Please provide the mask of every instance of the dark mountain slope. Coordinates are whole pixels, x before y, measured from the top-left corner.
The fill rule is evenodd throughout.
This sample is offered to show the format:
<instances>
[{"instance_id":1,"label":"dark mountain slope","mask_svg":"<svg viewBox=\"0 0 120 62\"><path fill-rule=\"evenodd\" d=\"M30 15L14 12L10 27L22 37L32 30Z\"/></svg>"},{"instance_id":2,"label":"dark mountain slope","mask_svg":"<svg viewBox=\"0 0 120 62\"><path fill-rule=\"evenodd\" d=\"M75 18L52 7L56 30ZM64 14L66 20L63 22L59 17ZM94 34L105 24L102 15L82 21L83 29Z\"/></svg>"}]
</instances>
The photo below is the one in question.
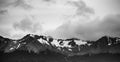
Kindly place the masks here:
<instances>
[{"instance_id":1,"label":"dark mountain slope","mask_svg":"<svg viewBox=\"0 0 120 62\"><path fill-rule=\"evenodd\" d=\"M116 37L112 37L104 36L99 39L95 41L89 41L81 40L76 38L64 39L55 39L49 36L37 35L29 34L20 39L16 40L2 37L1 35L0 38L0 62L120 62L120 38Z\"/></svg>"},{"instance_id":2,"label":"dark mountain slope","mask_svg":"<svg viewBox=\"0 0 120 62\"><path fill-rule=\"evenodd\" d=\"M20 39L16 40L5 38L1 36L0 39L0 51L4 51L6 53L12 52L17 50L21 50L25 51L23 50L30 52L38 53L46 50L47 49L51 51L52 51L62 54L70 56L78 55L91 54L106 53L120 53L120 38L116 37L112 37L104 36L99 39L95 41L89 41L81 40L76 38L64 39L55 39L49 36L37 35L29 34Z\"/></svg>"}]
</instances>

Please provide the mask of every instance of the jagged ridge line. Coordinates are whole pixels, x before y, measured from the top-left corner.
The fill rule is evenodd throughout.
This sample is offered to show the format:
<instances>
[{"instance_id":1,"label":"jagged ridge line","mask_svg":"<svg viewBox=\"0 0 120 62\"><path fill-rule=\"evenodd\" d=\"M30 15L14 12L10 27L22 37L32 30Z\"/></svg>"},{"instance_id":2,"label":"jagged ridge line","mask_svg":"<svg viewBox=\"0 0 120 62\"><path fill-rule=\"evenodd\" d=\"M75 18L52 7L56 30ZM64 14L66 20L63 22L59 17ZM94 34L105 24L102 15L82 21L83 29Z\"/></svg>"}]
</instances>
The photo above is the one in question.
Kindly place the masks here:
<instances>
[{"instance_id":1,"label":"jagged ridge line","mask_svg":"<svg viewBox=\"0 0 120 62\"><path fill-rule=\"evenodd\" d=\"M29 36L32 37L30 38L31 39L31 38L35 38L34 36L38 36L38 35L35 35L33 36L33 35L31 36L29 33L28 38L29 38ZM27 39L27 36L26 37L24 37L21 39L19 41L22 40L21 42L24 41L25 39ZM116 39L117 42L114 43L119 43L119 41L120 39L118 38ZM48 37L44 36L43 37L46 37L47 39L44 40L47 40L48 43ZM109 38L107 37L107 40L110 40L110 37ZM70 39L67 39L67 40L72 41L73 39L71 40ZM14 42L13 44L15 43L15 45L18 45ZM96 42L96 43L99 43L99 42ZM62 38L61 40L63 40ZM91 42L92 44L93 42ZM73 42L72 44L74 44ZM67 51L69 53L69 51ZM18 44L19 45L19 43ZM71 52L71 50L70 51ZM42 38L43 39L43 38ZM18 40L17 40L18 41ZM118 41L117 40L118 40ZM26 41L25 41L26 42ZM11 43L12 43L12 42ZM49 44L50 44L50 43ZM10 44L11 45L11 44ZM76 46L76 45L75 45ZM78 49L79 49L79 48ZM64 50L64 49L63 49ZM34 50L33 50L34 51ZM66 51L65 52L66 52Z\"/></svg>"}]
</instances>

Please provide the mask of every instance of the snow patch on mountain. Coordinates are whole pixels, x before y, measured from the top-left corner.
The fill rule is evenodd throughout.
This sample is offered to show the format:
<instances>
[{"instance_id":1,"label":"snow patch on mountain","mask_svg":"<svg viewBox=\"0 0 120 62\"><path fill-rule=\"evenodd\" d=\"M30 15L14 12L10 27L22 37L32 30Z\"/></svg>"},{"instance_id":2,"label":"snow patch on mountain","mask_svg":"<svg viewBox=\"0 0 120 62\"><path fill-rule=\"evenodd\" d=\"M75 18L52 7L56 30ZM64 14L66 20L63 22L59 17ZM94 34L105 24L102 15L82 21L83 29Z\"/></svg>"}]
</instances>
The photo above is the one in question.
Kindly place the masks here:
<instances>
[{"instance_id":1,"label":"snow patch on mountain","mask_svg":"<svg viewBox=\"0 0 120 62\"><path fill-rule=\"evenodd\" d=\"M49 42L41 38L37 40L40 42L40 43L49 45L51 44L47 43Z\"/></svg>"},{"instance_id":2,"label":"snow patch on mountain","mask_svg":"<svg viewBox=\"0 0 120 62\"><path fill-rule=\"evenodd\" d=\"M87 44L87 42L82 40L74 40L74 42L78 45L83 45Z\"/></svg>"},{"instance_id":3,"label":"snow patch on mountain","mask_svg":"<svg viewBox=\"0 0 120 62\"><path fill-rule=\"evenodd\" d=\"M61 46L57 40L58 39L54 39L51 43L53 46L60 47Z\"/></svg>"},{"instance_id":4,"label":"snow patch on mountain","mask_svg":"<svg viewBox=\"0 0 120 62\"><path fill-rule=\"evenodd\" d=\"M67 41L63 40L64 41L59 41L55 39L55 40L52 41L51 44L57 47L61 47L64 48L62 47L73 48L71 47L73 46L69 45L70 44L68 43L72 41ZM59 43L62 42L62 44Z\"/></svg>"}]
</instances>

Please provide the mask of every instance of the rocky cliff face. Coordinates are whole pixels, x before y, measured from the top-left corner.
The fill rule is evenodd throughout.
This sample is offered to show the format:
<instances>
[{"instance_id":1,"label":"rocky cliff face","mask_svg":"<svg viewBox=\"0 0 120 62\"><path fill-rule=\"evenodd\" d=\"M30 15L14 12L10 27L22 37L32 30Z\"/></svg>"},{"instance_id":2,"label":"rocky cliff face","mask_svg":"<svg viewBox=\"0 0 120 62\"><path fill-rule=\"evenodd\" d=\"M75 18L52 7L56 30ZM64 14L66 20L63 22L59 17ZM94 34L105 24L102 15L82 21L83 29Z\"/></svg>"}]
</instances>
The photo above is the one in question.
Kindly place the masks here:
<instances>
[{"instance_id":1,"label":"rocky cliff face","mask_svg":"<svg viewBox=\"0 0 120 62\"><path fill-rule=\"evenodd\" d=\"M0 38L0 51L5 51L3 52L8 53L18 50L25 50L31 52L37 53L47 50L53 51L55 52L69 56L79 55L90 54L106 53L120 53L120 38L116 37L112 37L104 36L101 38L95 41L87 41L75 38L65 39L56 39L49 36L37 35L29 34L20 39L16 40L11 39L2 37L1 35Z\"/></svg>"}]
</instances>

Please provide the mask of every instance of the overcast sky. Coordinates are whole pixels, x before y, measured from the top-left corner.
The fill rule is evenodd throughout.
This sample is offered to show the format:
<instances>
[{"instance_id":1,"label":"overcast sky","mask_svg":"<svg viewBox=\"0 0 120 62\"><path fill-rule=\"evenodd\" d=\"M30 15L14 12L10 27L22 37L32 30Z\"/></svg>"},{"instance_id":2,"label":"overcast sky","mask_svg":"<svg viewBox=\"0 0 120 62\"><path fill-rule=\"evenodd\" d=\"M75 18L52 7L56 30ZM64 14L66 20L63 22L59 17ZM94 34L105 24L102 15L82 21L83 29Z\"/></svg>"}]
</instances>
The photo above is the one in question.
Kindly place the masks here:
<instances>
[{"instance_id":1,"label":"overcast sky","mask_svg":"<svg viewBox=\"0 0 120 62\"><path fill-rule=\"evenodd\" d=\"M120 36L120 0L0 0L0 35L11 38L15 39L20 38L24 36L29 33L43 35L52 36L55 38L69 38L76 37L85 40L95 40L105 35L112 36Z\"/></svg>"}]
</instances>

